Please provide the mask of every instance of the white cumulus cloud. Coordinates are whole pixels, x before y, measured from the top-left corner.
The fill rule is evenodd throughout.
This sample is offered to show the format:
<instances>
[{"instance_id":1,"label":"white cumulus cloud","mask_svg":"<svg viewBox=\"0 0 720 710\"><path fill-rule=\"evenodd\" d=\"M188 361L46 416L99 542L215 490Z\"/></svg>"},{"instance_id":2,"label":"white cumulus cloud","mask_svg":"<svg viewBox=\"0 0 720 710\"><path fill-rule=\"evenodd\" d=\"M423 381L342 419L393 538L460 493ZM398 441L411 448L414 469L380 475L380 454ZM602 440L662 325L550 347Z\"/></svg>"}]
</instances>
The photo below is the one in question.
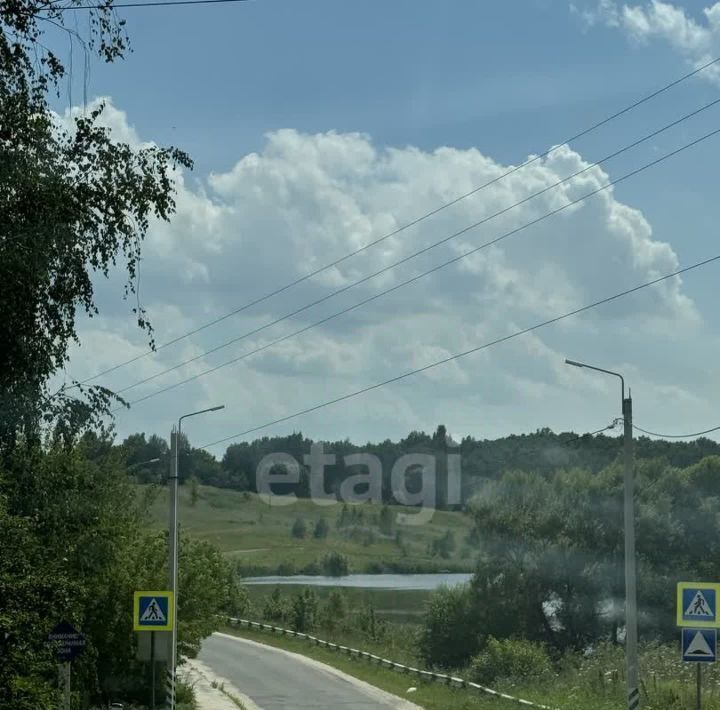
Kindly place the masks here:
<instances>
[{"instance_id":1,"label":"white cumulus cloud","mask_svg":"<svg viewBox=\"0 0 720 710\"><path fill-rule=\"evenodd\" d=\"M595 5L580 9L575 5L570 6L581 16L587 25L603 24L610 27L619 29L636 42L663 41L684 57L688 64L694 68L698 68L713 60L720 53L720 1L708 6L695 18L682 5L655 0L639 4L623 4L610 0L601 0ZM702 74L715 83L720 83L720 69L716 64Z\"/></svg>"},{"instance_id":2,"label":"white cumulus cloud","mask_svg":"<svg viewBox=\"0 0 720 710\"><path fill-rule=\"evenodd\" d=\"M197 421L196 444L233 433L347 393L489 341L676 269L680 261L671 245L657 240L644 214L608 190L502 242L312 330L143 403L118 417L118 431L166 431L176 414L224 401L228 408L209 423ZM233 168L200 181L178 175L177 215L170 224L153 224L146 242L142 267L142 296L160 343L239 307L346 254L507 171L481 148L379 148L368 135L331 132L311 135L288 129L269 134L261 151L238 157ZM608 368L661 354L665 340L681 333L692 343L702 319L677 278L601 309L501 345L285 425L322 437L383 438L445 422L451 431L485 436L543 426L596 428L608 422L589 417L584 396L614 389L567 372L562 359L587 348ZM328 271L100 381L119 388L258 328L472 224L589 165L577 151L563 145L547 157ZM532 220L607 183L612 174L596 166L568 184L548 192L430 252L296 316L127 393L131 400L237 357L354 304ZM127 306L117 304L117 289L97 284L102 315L80 328L84 346L73 354L71 373L80 379L139 351L143 336L128 328ZM112 106L113 128L121 136L133 136L126 116ZM695 395L678 381L674 397L690 401Z\"/></svg>"}]
</instances>

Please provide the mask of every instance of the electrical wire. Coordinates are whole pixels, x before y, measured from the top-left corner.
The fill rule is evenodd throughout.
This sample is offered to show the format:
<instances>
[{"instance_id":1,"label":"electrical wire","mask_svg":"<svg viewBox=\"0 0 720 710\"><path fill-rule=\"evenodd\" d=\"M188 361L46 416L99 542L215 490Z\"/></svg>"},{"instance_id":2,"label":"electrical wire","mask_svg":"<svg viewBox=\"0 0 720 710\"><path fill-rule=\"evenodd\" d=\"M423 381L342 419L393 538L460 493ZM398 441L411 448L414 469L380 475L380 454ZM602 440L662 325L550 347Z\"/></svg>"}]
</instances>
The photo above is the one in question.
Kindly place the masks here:
<instances>
[{"instance_id":1,"label":"electrical wire","mask_svg":"<svg viewBox=\"0 0 720 710\"><path fill-rule=\"evenodd\" d=\"M88 5L73 5L54 9L62 11L83 10L97 9L104 10L112 10L124 8L143 8L190 5L226 4L231 3L249 2L251 0L160 0L156 2L129 2Z\"/></svg>"},{"instance_id":2,"label":"electrical wire","mask_svg":"<svg viewBox=\"0 0 720 710\"><path fill-rule=\"evenodd\" d=\"M560 442L562 445L566 445L575 441L583 438L587 436L594 436L603 432L615 429L622 420L622 418L616 418L608 425L598 430L578 435L568 440Z\"/></svg>"},{"instance_id":3,"label":"electrical wire","mask_svg":"<svg viewBox=\"0 0 720 710\"><path fill-rule=\"evenodd\" d=\"M703 431L686 434L667 434L648 431L634 424L633 423L633 428L647 435L667 439L696 438L716 431L720 431L720 425Z\"/></svg>"},{"instance_id":4,"label":"electrical wire","mask_svg":"<svg viewBox=\"0 0 720 710\"><path fill-rule=\"evenodd\" d=\"M308 310L313 307L393 269L400 265L484 224L541 195L566 183L671 128L719 103L720 98L674 121L565 178L550 185L511 205L442 239L375 272L338 289L282 316L226 341L208 350L120 389L116 393L121 394L193 363ZM288 339L348 312L434 272L438 268L434 268L380 293L291 334L276 340L261 349ZM439 268L493 245L518 232L513 230L441 265ZM240 357L241 359L257 352L256 350Z\"/></svg>"},{"instance_id":5,"label":"electrical wire","mask_svg":"<svg viewBox=\"0 0 720 710\"><path fill-rule=\"evenodd\" d=\"M279 343L316 327L423 278L526 229L570 208L679 153L719 133L719 128L702 137L662 156L618 178L523 225L507 232L492 240L441 263L419 274L301 329L277 339L256 349L196 374L130 402L131 406L176 388L235 363ZM176 366L135 384L141 384L180 367ZM117 407L112 413L119 411L124 407ZM220 346L203 355L219 350ZM131 385L120 393L136 385ZM198 356L190 361L195 360L203 356ZM244 334L241 338L250 334Z\"/></svg>"},{"instance_id":6,"label":"electrical wire","mask_svg":"<svg viewBox=\"0 0 720 710\"><path fill-rule=\"evenodd\" d=\"M401 233L512 175L522 169L549 156L561 147L587 135L601 127L618 118L714 65L720 61L720 56L712 60L640 99L547 150L506 171L498 176L444 204L427 212L374 240L288 283L250 301L229 312L127 360L105 369L79 382L76 386L86 384L177 343L288 290Z\"/></svg>"},{"instance_id":7,"label":"electrical wire","mask_svg":"<svg viewBox=\"0 0 720 710\"><path fill-rule=\"evenodd\" d=\"M236 434L203 445L198 448L209 448L247 435L356 397L430 370L447 363L452 362L510 340L619 299L664 281L720 260L720 254L714 256L641 284L575 309L475 347L392 377L380 382L293 413L250 428Z\"/></svg>"}]
</instances>

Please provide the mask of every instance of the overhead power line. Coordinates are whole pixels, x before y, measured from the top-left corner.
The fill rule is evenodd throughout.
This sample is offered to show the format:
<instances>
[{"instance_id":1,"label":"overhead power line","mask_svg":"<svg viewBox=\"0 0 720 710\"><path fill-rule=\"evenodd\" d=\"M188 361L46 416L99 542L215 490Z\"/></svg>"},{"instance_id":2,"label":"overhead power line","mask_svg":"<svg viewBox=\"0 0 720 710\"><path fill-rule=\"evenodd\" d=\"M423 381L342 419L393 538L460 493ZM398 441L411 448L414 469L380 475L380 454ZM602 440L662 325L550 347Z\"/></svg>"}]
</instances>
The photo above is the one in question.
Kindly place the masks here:
<instances>
[{"instance_id":1,"label":"overhead power line","mask_svg":"<svg viewBox=\"0 0 720 710\"><path fill-rule=\"evenodd\" d=\"M475 347L403 373L369 386L262 424L250 428L238 433L201 446L200 448L210 448L261 430L351 399L459 359L503 343L600 306L614 301L664 281L720 260L720 254L717 255L612 295L575 309Z\"/></svg>"},{"instance_id":2,"label":"overhead power line","mask_svg":"<svg viewBox=\"0 0 720 710\"><path fill-rule=\"evenodd\" d=\"M160 0L156 2L130 2L112 3L111 7L106 4L90 4L72 5L56 9L63 11L82 10L98 9L107 10L111 10L125 8L144 8L174 6L189 5L199 5L222 4L248 2L251 0Z\"/></svg>"},{"instance_id":3,"label":"overhead power line","mask_svg":"<svg viewBox=\"0 0 720 710\"><path fill-rule=\"evenodd\" d=\"M576 435L568 439L555 441L554 443L565 446L588 437L595 436L602 433L615 429L622 420L622 418L615 418L610 424L597 430ZM532 451L527 453L530 455L537 455L537 451Z\"/></svg>"},{"instance_id":4,"label":"overhead power line","mask_svg":"<svg viewBox=\"0 0 720 710\"><path fill-rule=\"evenodd\" d=\"M634 424L633 423L633 428L647 435L661 438L670 439L695 438L717 431L720 431L720 425L703 431L686 434L669 434L652 432L644 429Z\"/></svg>"},{"instance_id":5,"label":"overhead power line","mask_svg":"<svg viewBox=\"0 0 720 710\"><path fill-rule=\"evenodd\" d=\"M268 300L306 281L395 236L495 184L524 168L550 155L562 146L577 140L618 118L714 65L720 61L719 56L698 68L669 83L580 132L545 151L506 171L498 176L444 204L427 212L372 241L286 284L248 302L227 313L182 334L138 355L105 369L77 384L84 385L168 347Z\"/></svg>"},{"instance_id":6,"label":"overhead power line","mask_svg":"<svg viewBox=\"0 0 720 710\"><path fill-rule=\"evenodd\" d=\"M374 272L264 324L230 339L210 349L118 390L116 394L122 394L217 352L289 319L391 270L509 212L518 207L570 181L604 163L628 151L712 107L720 102L719 98L693 111L576 172L508 206L405 257ZM290 335L285 336L273 343L280 342L356 308L364 304L434 272L438 268L433 268L416 277L384 291L364 301ZM517 233L518 229L511 231L443 264L439 268L493 245Z\"/></svg>"},{"instance_id":7,"label":"overhead power line","mask_svg":"<svg viewBox=\"0 0 720 710\"><path fill-rule=\"evenodd\" d=\"M279 343L289 339L336 318L408 285L463 259L566 210L622 182L719 133L719 128L689 143L684 145L580 197L542 215L536 219L507 232L492 240L458 255L396 285L378 293L316 322L237 357L137 399L129 404L137 404L176 388L235 363ZM163 374L178 368L176 367L157 374ZM124 407L117 407L113 412L120 411ZM154 378L154 376L143 380L146 382Z\"/></svg>"}]
</instances>

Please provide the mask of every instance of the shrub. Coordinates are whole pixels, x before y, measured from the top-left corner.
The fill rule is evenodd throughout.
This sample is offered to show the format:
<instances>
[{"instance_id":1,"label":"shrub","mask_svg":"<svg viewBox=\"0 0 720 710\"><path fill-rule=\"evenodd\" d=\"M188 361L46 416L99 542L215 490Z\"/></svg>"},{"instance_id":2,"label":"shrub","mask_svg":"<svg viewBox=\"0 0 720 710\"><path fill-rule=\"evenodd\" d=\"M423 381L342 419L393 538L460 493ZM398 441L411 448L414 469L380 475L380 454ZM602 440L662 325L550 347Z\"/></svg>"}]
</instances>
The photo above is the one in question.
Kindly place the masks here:
<instances>
[{"instance_id":1,"label":"shrub","mask_svg":"<svg viewBox=\"0 0 720 710\"><path fill-rule=\"evenodd\" d=\"M472 681L483 684L493 684L500 678L519 678L540 677L552 672L552 666L548 655L543 645L526 640L506 639L500 640L490 637L484 650L472 659L470 672Z\"/></svg>"},{"instance_id":2,"label":"shrub","mask_svg":"<svg viewBox=\"0 0 720 710\"><path fill-rule=\"evenodd\" d=\"M180 710L181 707L191 709L196 707L196 702L194 688L192 685L182 682L178 682L176 686L176 707Z\"/></svg>"},{"instance_id":3,"label":"shrub","mask_svg":"<svg viewBox=\"0 0 720 710\"><path fill-rule=\"evenodd\" d=\"M298 517L294 522L291 529L291 537L298 539L304 539L307 533L307 527L305 522L303 518Z\"/></svg>"},{"instance_id":4,"label":"shrub","mask_svg":"<svg viewBox=\"0 0 720 710\"><path fill-rule=\"evenodd\" d=\"M310 562L303 567L300 571L301 575L314 576L319 576L323 574L323 570L317 560Z\"/></svg>"},{"instance_id":5,"label":"shrub","mask_svg":"<svg viewBox=\"0 0 720 710\"><path fill-rule=\"evenodd\" d=\"M325 575L336 577L344 576L349 574L349 563L347 557L342 554L335 551L332 551L325 554L320 561L321 568Z\"/></svg>"},{"instance_id":6,"label":"shrub","mask_svg":"<svg viewBox=\"0 0 720 710\"><path fill-rule=\"evenodd\" d=\"M268 621L283 622L289 618L290 612L289 606L287 601L281 594L279 587L275 587L270 597L266 598L262 611L264 620Z\"/></svg>"},{"instance_id":7,"label":"shrub","mask_svg":"<svg viewBox=\"0 0 720 710\"><path fill-rule=\"evenodd\" d=\"M430 667L455 668L463 666L480 648L478 629L482 628L477 612L471 588L468 584L454 587L442 587L432 594L426 604L423 621L418 640L419 657Z\"/></svg>"},{"instance_id":8,"label":"shrub","mask_svg":"<svg viewBox=\"0 0 720 710\"><path fill-rule=\"evenodd\" d=\"M193 474L189 479L188 483L190 490L190 503L191 507L195 507L200 496L199 489L199 482L198 478Z\"/></svg>"},{"instance_id":9,"label":"shrub","mask_svg":"<svg viewBox=\"0 0 720 710\"><path fill-rule=\"evenodd\" d=\"M313 532L313 537L316 539L324 539L328 536L329 530L329 526L327 522L324 518L320 518L315 524Z\"/></svg>"},{"instance_id":10,"label":"shrub","mask_svg":"<svg viewBox=\"0 0 720 710\"><path fill-rule=\"evenodd\" d=\"M321 622L324 627L333 630L345 621L347 614L347 600L345 595L338 589L333 589L329 594L327 598L321 606L320 615Z\"/></svg>"},{"instance_id":11,"label":"shrub","mask_svg":"<svg viewBox=\"0 0 720 710\"><path fill-rule=\"evenodd\" d=\"M387 629L387 623L381 620L377 619L376 612L372 606L366 605L361 611L358 617L357 622L359 628L370 640L377 641L385 636Z\"/></svg>"},{"instance_id":12,"label":"shrub","mask_svg":"<svg viewBox=\"0 0 720 710\"><path fill-rule=\"evenodd\" d=\"M293 598L291 612L291 622L293 630L304 633L313 630L316 624L317 616L318 601L316 593L311 588L304 588L301 592Z\"/></svg>"}]
</instances>

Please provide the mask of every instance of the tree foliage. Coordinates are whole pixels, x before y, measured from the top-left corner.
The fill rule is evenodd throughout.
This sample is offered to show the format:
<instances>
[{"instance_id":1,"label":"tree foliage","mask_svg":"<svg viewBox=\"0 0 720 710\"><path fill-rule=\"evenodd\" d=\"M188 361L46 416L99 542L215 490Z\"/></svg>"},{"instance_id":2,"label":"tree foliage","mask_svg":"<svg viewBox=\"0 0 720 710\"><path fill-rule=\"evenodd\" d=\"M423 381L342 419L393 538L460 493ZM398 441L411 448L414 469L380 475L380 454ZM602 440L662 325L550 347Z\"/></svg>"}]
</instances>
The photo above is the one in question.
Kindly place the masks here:
<instances>
[{"instance_id":1,"label":"tree foliage","mask_svg":"<svg viewBox=\"0 0 720 710\"><path fill-rule=\"evenodd\" d=\"M89 460L81 446L69 451L59 447L49 450L16 447L13 457L0 468L0 535L3 541L0 569L0 706L22 709L53 706L57 672L52 650L47 646L47 635L55 624L66 619L87 636L88 647L75 663L74 676L91 698L106 698L115 688L135 685L144 678L142 668L134 659L134 634L132 630L132 599L135 589L165 587L167 572L167 536L146 533L148 518L115 451L106 459ZM201 640L216 628L215 613L244 613L248 599L239 591L228 563L211 544L181 538L179 584L182 602L179 629L180 650L187 655L196 654Z\"/></svg>"},{"instance_id":2,"label":"tree foliage","mask_svg":"<svg viewBox=\"0 0 720 710\"><path fill-rule=\"evenodd\" d=\"M335 453L337 461L325 468L325 488L328 492L337 491L347 478L358 473L352 466L345 466L344 455L362 452L373 454L382 462L382 499L385 504L395 503L390 480L393 465L405 454L422 453L433 456L436 460L437 508L457 509L457 505L448 502L443 490L447 467L447 455L460 455L462 479L462 507L490 481L497 481L510 471L546 476L558 470L582 470L595 475L613 465L622 450L622 438L604 435L577 438L573 433L554 433L547 428L525 435L511 435L490 441L466 437L458 445L450 448L444 426L440 425L432 436L421 432L412 432L402 440L356 445L349 441L325 442L325 453ZM181 448L181 481L195 475L201 484L246 491L256 490L256 471L262 459L270 453L292 454L300 466L299 483L286 483L273 489L276 494L293 494L304 499L310 495L307 473L302 460L314 442L298 433L290 436L268 437L230 445L219 461L206 450L193 448L184 436ZM715 441L701 438L692 442L669 442L640 437L635 443L637 460L661 460L674 467L683 468L698 464L706 457L720 454L720 445ZM384 506L375 520L369 521L362 505L343 505L335 521L335 528L366 528L371 521L383 536L395 534L395 512ZM145 434L130 436L126 441L140 437L144 440ZM704 481L709 474L696 473ZM436 554L443 554L439 542ZM151 436L148 442L160 437Z\"/></svg>"},{"instance_id":3,"label":"tree foliage","mask_svg":"<svg viewBox=\"0 0 720 710\"><path fill-rule=\"evenodd\" d=\"M111 402L112 392L102 387L81 388L65 386L51 393L48 379L67 363L69 345L78 339L75 324L78 311L96 315L92 277L97 273L107 275L117 262L124 263L128 276L126 293L133 293L143 239L153 219L167 220L174 211L173 172L177 166L191 167L191 160L179 149L154 146L139 148L115 140L102 122L104 106L98 105L64 123L50 110L49 93L65 77L65 68L57 55L45 48L44 35L49 26L65 28L65 5L44 0L14 0L0 4L0 342L0 454L8 455L20 435L38 439L41 425L53 425L58 436L69 442L82 427L99 422ZM91 18L89 35L84 41L86 51L96 50L108 63L122 57L128 45L121 22L116 22L111 1L89 11ZM140 303L134 309L139 327L152 331Z\"/></svg>"},{"instance_id":4,"label":"tree foliage","mask_svg":"<svg viewBox=\"0 0 720 710\"><path fill-rule=\"evenodd\" d=\"M480 555L471 584L435 594L426 610L419 650L429 664L461 666L486 649L490 637L501 640L517 637L541 644L556 655L582 650L603 641L619 642L623 618L623 469L615 463L596 473L582 469L558 470L544 476L515 470L485 484L469 508L474 521L472 540ZM638 559L638 598L641 639L669 641L675 639L674 608L676 582L685 579L715 579L720 546L718 539L720 457L710 456L686 468L675 467L660 459L639 461L636 465L636 539Z\"/></svg>"}]
</instances>

